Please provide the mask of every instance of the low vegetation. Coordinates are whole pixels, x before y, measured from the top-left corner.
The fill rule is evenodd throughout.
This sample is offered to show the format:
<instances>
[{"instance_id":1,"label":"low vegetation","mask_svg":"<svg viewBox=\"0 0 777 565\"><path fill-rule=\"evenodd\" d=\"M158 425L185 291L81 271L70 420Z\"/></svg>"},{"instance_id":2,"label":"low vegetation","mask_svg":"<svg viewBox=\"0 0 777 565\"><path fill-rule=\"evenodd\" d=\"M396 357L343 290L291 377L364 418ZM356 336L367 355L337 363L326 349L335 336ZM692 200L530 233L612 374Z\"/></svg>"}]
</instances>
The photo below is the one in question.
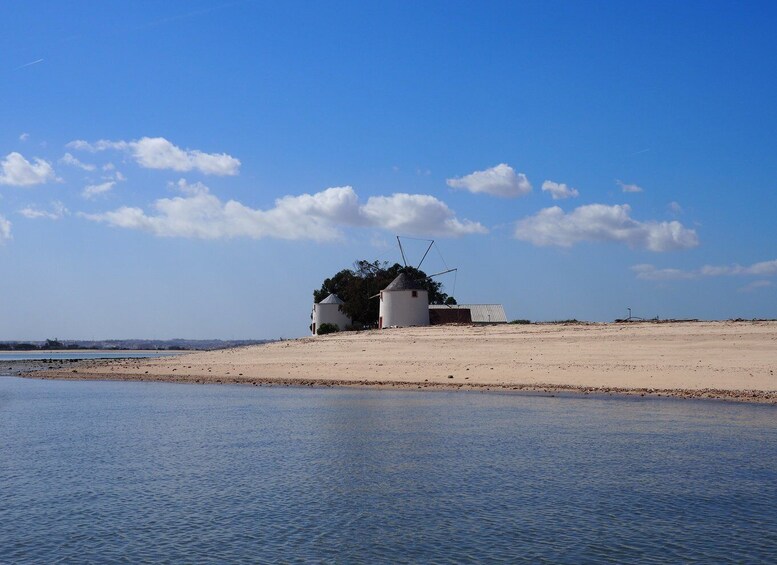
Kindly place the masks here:
<instances>
[{"instance_id":1,"label":"low vegetation","mask_svg":"<svg viewBox=\"0 0 777 565\"><path fill-rule=\"evenodd\" d=\"M338 332L340 331L338 324L326 323L322 323L317 329L317 335L323 335Z\"/></svg>"}]
</instances>

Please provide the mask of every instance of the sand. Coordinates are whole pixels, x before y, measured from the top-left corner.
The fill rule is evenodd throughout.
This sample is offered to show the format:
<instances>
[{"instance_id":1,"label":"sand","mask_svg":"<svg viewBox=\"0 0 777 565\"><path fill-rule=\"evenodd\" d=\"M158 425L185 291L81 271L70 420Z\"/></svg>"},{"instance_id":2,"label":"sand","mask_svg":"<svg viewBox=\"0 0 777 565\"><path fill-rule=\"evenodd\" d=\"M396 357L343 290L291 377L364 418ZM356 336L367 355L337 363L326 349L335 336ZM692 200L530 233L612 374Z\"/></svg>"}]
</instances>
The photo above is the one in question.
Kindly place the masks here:
<instances>
[{"instance_id":1,"label":"sand","mask_svg":"<svg viewBox=\"0 0 777 565\"><path fill-rule=\"evenodd\" d=\"M532 391L546 393L627 394L715 398L777 404L777 322L729 322L630 323L626 324L553 324L474 326L440 326L343 333L164 358L82 362L78 367L26 373L39 378L137 380L207 383L228 383L323 386L369 386L389 388Z\"/></svg>"}]
</instances>

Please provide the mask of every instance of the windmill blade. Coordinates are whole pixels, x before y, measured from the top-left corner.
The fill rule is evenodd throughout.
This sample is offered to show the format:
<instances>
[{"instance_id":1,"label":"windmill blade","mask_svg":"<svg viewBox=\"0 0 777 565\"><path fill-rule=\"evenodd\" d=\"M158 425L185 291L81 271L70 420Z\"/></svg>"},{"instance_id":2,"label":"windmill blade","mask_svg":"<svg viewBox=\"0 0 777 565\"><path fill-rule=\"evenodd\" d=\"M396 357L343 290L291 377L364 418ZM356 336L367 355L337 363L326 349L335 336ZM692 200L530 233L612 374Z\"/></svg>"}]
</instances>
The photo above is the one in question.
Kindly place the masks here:
<instances>
[{"instance_id":1,"label":"windmill blade","mask_svg":"<svg viewBox=\"0 0 777 565\"><path fill-rule=\"evenodd\" d=\"M457 271L457 268L453 268L438 273L432 274L434 275L429 275L428 278L432 278L438 276L452 272Z\"/></svg>"},{"instance_id":2,"label":"windmill blade","mask_svg":"<svg viewBox=\"0 0 777 565\"><path fill-rule=\"evenodd\" d=\"M396 235L401 254L402 256L404 266L407 267L407 264L403 248L401 242L400 237Z\"/></svg>"},{"instance_id":3,"label":"windmill blade","mask_svg":"<svg viewBox=\"0 0 777 565\"><path fill-rule=\"evenodd\" d=\"M434 240L431 240L431 241L428 247L421 260L416 268L416 269L420 269L421 266L427 255L431 249L434 244Z\"/></svg>"}]
</instances>

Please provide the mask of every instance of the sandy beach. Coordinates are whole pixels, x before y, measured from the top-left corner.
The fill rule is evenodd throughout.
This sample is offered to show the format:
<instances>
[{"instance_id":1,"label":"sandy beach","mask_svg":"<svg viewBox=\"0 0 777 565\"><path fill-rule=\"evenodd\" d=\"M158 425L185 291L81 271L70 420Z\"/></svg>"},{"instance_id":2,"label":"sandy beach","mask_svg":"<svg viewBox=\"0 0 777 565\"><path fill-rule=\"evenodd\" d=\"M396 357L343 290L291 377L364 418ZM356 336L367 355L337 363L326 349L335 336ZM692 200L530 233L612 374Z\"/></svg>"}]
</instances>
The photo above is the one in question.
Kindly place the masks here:
<instances>
[{"instance_id":1,"label":"sandy beach","mask_svg":"<svg viewBox=\"0 0 777 565\"><path fill-rule=\"evenodd\" d=\"M86 361L73 368L57 368L25 374L40 378L135 380L206 383L240 383L258 385L361 386L469 390L516 390L548 393L627 394L717 398L777 404L777 322L693 322L609 324L546 324L483 326L441 326L344 333L282 341L268 344L163 358Z\"/></svg>"}]
</instances>

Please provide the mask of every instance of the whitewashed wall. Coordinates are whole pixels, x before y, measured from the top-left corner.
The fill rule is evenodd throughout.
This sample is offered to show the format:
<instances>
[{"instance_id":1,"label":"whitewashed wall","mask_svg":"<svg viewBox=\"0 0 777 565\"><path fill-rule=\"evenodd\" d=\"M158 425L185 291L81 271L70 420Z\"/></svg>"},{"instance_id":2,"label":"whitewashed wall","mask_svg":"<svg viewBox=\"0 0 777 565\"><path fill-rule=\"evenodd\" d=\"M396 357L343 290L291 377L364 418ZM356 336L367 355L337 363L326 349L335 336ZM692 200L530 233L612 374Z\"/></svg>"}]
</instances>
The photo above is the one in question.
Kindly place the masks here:
<instances>
[{"instance_id":1,"label":"whitewashed wall","mask_svg":"<svg viewBox=\"0 0 777 565\"><path fill-rule=\"evenodd\" d=\"M399 290L395 291L381 291L379 314L383 328L394 326L401 327L429 325L428 294L425 290ZM417 296L413 297L412 292L416 292Z\"/></svg>"},{"instance_id":2,"label":"whitewashed wall","mask_svg":"<svg viewBox=\"0 0 777 565\"><path fill-rule=\"evenodd\" d=\"M324 323L336 324L341 331L352 324L351 320L340 310L340 304L332 303L314 304L313 315L313 333L315 336L315 331Z\"/></svg>"}]
</instances>

